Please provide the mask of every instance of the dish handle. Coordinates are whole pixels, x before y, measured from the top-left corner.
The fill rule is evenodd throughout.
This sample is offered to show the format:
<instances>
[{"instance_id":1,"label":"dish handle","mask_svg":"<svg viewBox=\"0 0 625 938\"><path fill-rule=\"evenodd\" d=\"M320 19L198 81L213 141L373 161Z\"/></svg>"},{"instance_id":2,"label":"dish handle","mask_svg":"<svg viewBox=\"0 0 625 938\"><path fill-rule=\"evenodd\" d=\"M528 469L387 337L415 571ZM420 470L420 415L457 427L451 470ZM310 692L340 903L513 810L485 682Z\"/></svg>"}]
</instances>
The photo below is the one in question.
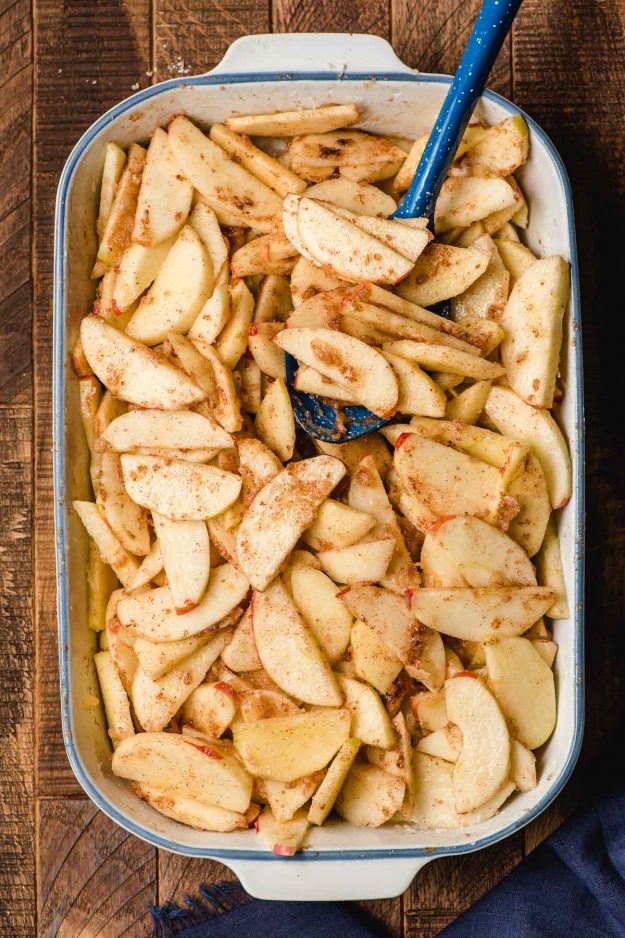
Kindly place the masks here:
<instances>
[{"instance_id":1,"label":"dish handle","mask_svg":"<svg viewBox=\"0 0 625 938\"><path fill-rule=\"evenodd\" d=\"M348 860L299 860L292 858L267 862L256 860L229 860L220 858L237 876L248 893L258 899L296 901L342 901L391 898L401 895L410 885L415 876L434 857L369 859L365 857Z\"/></svg>"},{"instance_id":2,"label":"dish handle","mask_svg":"<svg viewBox=\"0 0 625 938\"><path fill-rule=\"evenodd\" d=\"M231 44L220 63L208 75L234 75L244 73L254 75L297 72L357 72L369 75L382 72L414 73L397 56L389 43L381 37L371 35L339 33L293 33L289 34L268 34L243 36Z\"/></svg>"}]
</instances>

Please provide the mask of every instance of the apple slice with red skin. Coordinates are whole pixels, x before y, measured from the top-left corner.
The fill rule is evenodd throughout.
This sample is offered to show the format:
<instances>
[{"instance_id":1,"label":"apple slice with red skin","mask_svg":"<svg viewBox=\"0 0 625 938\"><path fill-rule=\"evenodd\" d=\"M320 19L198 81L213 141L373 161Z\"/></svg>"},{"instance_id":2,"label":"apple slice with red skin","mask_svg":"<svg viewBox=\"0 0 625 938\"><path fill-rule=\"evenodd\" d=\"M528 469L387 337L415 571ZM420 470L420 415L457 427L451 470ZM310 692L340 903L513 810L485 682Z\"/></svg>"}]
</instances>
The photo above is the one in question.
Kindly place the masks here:
<instances>
[{"instance_id":1,"label":"apple slice with red skin","mask_svg":"<svg viewBox=\"0 0 625 938\"><path fill-rule=\"evenodd\" d=\"M302 809L296 812L290 820L282 823L276 820L270 807L266 806L256 820L256 830L259 837L276 855L284 857L294 856L301 846L310 826L306 811Z\"/></svg>"}]
</instances>

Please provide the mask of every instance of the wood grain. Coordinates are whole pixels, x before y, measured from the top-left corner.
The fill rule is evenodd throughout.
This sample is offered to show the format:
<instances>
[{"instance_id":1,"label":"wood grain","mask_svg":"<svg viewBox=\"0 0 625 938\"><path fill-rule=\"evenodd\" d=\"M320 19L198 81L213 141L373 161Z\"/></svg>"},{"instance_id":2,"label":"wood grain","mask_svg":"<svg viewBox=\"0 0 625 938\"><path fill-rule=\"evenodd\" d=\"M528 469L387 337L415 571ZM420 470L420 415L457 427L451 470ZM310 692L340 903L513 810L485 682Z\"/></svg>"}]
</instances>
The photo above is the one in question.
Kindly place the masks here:
<instances>
[{"instance_id":1,"label":"wood grain","mask_svg":"<svg viewBox=\"0 0 625 938\"><path fill-rule=\"evenodd\" d=\"M172 901L184 908L184 901L187 896L197 896L199 885L209 885L222 882L236 882L237 878L228 867L216 862L197 859L159 851L159 903Z\"/></svg>"},{"instance_id":2,"label":"wood grain","mask_svg":"<svg viewBox=\"0 0 625 938\"><path fill-rule=\"evenodd\" d=\"M30 617L31 603L31 449L32 429L31 408L25 405L0 405L0 584L0 620L5 626L0 684L0 750L2 754L0 766L0 922L2 933L26 938L35 932L35 893L33 789L33 699L32 633Z\"/></svg>"},{"instance_id":3,"label":"wood grain","mask_svg":"<svg viewBox=\"0 0 625 938\"><path fill-rule=\"evenodd\" d=\"M344 32L376 34L388 39L390 27L390 9L387 0L353 0L349 2L337 3L326 0L274 0L272 7L272 16L273 32Z\"/></svg>"},{"instance_id":4,"label":"wood grain","mask_svg":"<svg viewBox=\"0 0 625 938\"><path fill-rule=\"evenodd\" d=\"M439 0L435 3L424 3L416 4L411 0L391 0L391 39L396 52L408 65L422 71L454 74L482 0ZM511 42L509 37L504 44L492 71L488 86L505 95L509 95L511 84Z\"/></svg>"},{"instance_id":5,"label":"wood grain","mask_svg":"<svg viewBox=\"0 0 625 938\"><path fill-rule=\"evenodd\" d=\"M156 873L155 852L151 847L126 832L99 812L91 802L81 799L40 799L39 806L40 867L39 888L39 938L115 938L125 934L134 938L142 938L152 933L148 907L156 901ZM54 848L42 850L48 843Z\"/></svg>"}]
</instances>

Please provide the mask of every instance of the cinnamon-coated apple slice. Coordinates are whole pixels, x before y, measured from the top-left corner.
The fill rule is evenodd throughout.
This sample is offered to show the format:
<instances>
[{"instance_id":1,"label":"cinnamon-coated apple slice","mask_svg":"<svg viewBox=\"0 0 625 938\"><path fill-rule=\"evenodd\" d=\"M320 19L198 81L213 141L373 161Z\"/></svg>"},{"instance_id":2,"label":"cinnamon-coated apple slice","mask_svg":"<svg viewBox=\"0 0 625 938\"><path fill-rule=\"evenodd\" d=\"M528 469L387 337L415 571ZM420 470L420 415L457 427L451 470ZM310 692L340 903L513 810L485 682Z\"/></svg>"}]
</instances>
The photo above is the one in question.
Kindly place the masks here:
<instances>
[{"instance_id":1,"label":"cinnamon-coated apple slice","mask_svg":"<svg viewBox=\"0 0 625 938\"><path fill-rule=\"evenodd\" d=\"M453 780L453 766L451 762L423 752L417 747L413 755L414 784L413 807L411 819L417 828L426 829L451 829L462 826L463 820L455 808L455 794Z\"/></svg>"},{"instance_id":2,"label":"cinnamon-coated apple slice","mask_svg":"<svg viewBox=\"0 0 625 938\"><path fill-rule=\"evenodd\" d=\"M256 590L261 590L266 588L286 562L289 554L303 532L312 522L319 506L335 487L344 475L347 467L339 460L331 456L318 456L291 464L265 485L256 495L237 530L236 537L236 549L238 562Z\"/></svg>"},{"instance_id":3,"label":"cinnamon-coated apple slice","mask_svg":"<svg viewBox=\"0 0 625 938\"><path fill-rule=\"evenodd\" d=\"M379 827L391 818L401 808L405 791L405 783L400 779L388 774L378 767L362 763L354 763L335 803L335 809L343 819L357 826Z\"/></svg>"},{"instance_id":4,"label":"cinnamon-coated apple slice","mask_svg":"<svg viewBox=\"0 0 625 938\"><path fill-rule=\"evenodd\" d=\"M115 775L188 797L229 810L241 813L247 812L251 800L252 778L224 744L217 742L206 745L175 733L147 732L138 734L120 744L113 757L112 770Z\"/></svg>"},{"instance_id":5,"label":"cinnamon-coated apple slice","mask_svg":"<svg viewBox=\"0 0 625 938\"><path fill-rule=\"evenodd\" d=\"M313 795L308 813L308 819L310 823L317 825L323 824L332 809L357 755L361 745L360 739L350 737L343 744L331 763L321 783Z\"/></svg>"},{"instance_id":6,"label":"cinnamon-coated apple slice","mask_svg":"<svg viewBox=\"0 0 625 938\"><path fill-rule=\"evenodd\" d=\"M198 403L205 398L204 392L182 371L170 363L160 354L109 325L96 315L87 315L81 322L80 336L86 358L94 372L114 396L140 407L170 411L183 409Z\"/></svg>"},{"instance_id":7,"label":"cinnamon-coated apple slice","mask_svg":"<svg viewBox=\"0 0 625 938\"><path fill-rule=\"evenodd\" d=\"M251 610L249 606L235 628L232 639L224 649L221 656L227 667L236 672L242 672L258 670L262 667L254 642L251 617Z\"/></svg>"},{"instance_id":8,"label":"cinnamon-coated apple slice","mask_svg":"<svg viewBox=\"0 0 625 938\"><path fill-rule=\"evenodd\" d=\"M336 500L328 498L322 503L311 526L304 534L304 541L315 550L324 550L349 547L361 540L375 525L376 519L364 510L359 510Z\"/></svg>"},{"instance_id":9,"label":"cinnamon-coated apple slice","mask_svg":"<svg viewBox=\"0 0 625 938\"><path fill-rule=\"evenodd\" d=\"M95 543L102 560L110 565L116 575L124 586L128 586L136 575L139 565L135 557L126 550L116 536L107 522L102 516L95 503L77 500L72 503L75 510L89 535Z\"/></svg>"},{"instance_id":10,"label":"cinnamon-coated apple slice","mask_svg":"<svg viewBox=\"0 0 625 938\"><path fill-rule=\"evenodd\" d=\"M182 710L182 717L185 722L212 738L219 738L231 724L237 709L239 698L232 686L226 682L203 683L190 694L185 701Z\"/></svg>"},{"instance_id":11,"label":"cinnamon-coated apple slice","mask_svg":"<svg viewBox=\"0 0 625 938\"><path fill-rule=\"evenodd\" d=\"M309 187L306 191L306 196L321 201L329 202L334 207L339 207L361 215L386 219L394 212L397 207L395 201L392 197L375 186L364 182L358 182L345 177L339 177L326 180Z\"/></svg>"},{"instance_id":12,"label":"cinnamon-coated apple slice","mask_svg":"<svg viewBox=\"0 0 625 938\"><path fill-rule=\"evenodd\" d=\"M225 125L234 132L257 136L289 137L300 134L323 133L348 126L358 121L359 113L356 104L347 104L324 105L312 108L301 108L291 111L282 111L266 114L238 115L226 118Z\"/></svg>"},{"instance_id":13,"label":"cinnamon-coated apple slice","mask_svg":"<svg viewBox=\"0 0 625 938\"><path fill-rule=\"evenodd\" d=\"M348 648L353 619L348 609L336 595L337 591L335 583L321 571L304 564L295 564L290 573L290 587L295 603L322 650L331 664L342 658Z\"/></svg>"},{"instance_id":14,"label":"cinnamon-coated apple slice","mask_svg":"<svg viewBox=\"0 0 625 938\"><path fill-rule=\"evenodd\" d=\"M475 675L462 673L446 682L446 703L450 720L459 727L463 740L461 752L453 768L454 793L456 810L463 813L475 810L489 800L506 782L510 769L510 738L504 717L494 696Z\"/></svg>"},{"instance_id":15,"label":"cinnamon-coated apple slice","mask_svg":"<svg viewBox=\"0 0 625 938\"><path fill-rule=\"evenodd\" d=\"M154 785L135 782L133 786L136 793L152 807L164 815L198 830L217 832L229 832L235 830L243 830L249 827L254 818L250 811L243 813L236 812L162 789ZM258 806L250 805L258 812L261 810Z\"/></svg>"},{"instance_id":16,"label":"cinnamon-coated apple slice","mask_svg":"<svg viewBox=\"0 0 625 938\"><path fill-rule=\"evenodd\" d=\"M148 247L135 243L131 244L123 254L117 266L117 273L113 286L111 302L114 311L121 313L129 308L153 282L158 275L174 242L173 237Z\"/></svg>"},{"instance_id":17,"label":"cinnamon-coated apple slice","mask_svg":"<svg viewBox=\"0 0 625 938\"><path fill-rule=\"evenodd\" d=\"M106 520L124 548L134 555L146 556L150 549L150 536L147 511L130 498L124 485L119 454L110 450L105 450L100 453L96 495Z\"/></svg>"},{"instance_id":18,"label":"cinnamon-coated apple slice","mask_svg":"<svg viewBox=\"0 0 625 938\"><path fill-rule=\"evenodd\" d=\"M339 673L337 677L338 682L345 699L345 704L352 713L351 735L360 740L363 744L377 747L387 750L392 748L395 744L395 737L389 715L379 695L374 689L363 683Z\"/></svg>"},{"instance_id":19,"label":"cinnamon-coated apple slice","mask_svg":"<svg viewBox=\"0 0 625 938\"><path fill-rule=\"evenodd\" d=\"M283 463L289 461L293 454L295 443L295 422L289 393L282 378L278 377L271 385L263 398L257 413L254 425L257 433L263 443L278 456Z\"/></svg>"},{"instance_id":20,"label":"cinnamon-coated apple slice","mask_svg":"<svg viewBox=\"0 0 625 938\"><path fill-rule=\"evenodd\" d=\"M294 856L301 846L310 827L305 810L298 810L291 819L285 822L279 822L268 805L263 809L256 822L256 828L259 839L277 855L284 857Z\"/></svg>"},{"instance_id":21,"label":"cinnamon-coated apple slice","mask_svg":"<svg viewBox=\"0 0 625 938\"><path fill-rule=\"evenodd\" d=\"M172 411L166 412L158 410L133 410L118 417L109 424L101 436L111 448L119 453L132 452L142 447L185 450L196 449L215 449L230 448L234 446L234 438L210 417L188 410Z\"/></svg>"},{"instance_id":22,"label":"cinnamon-coated apple slice","mask_svg":"<svg viewBox=\"0 0 625 938\"><path fill-rule=\"evenodd\" d=\"M133 241L141 245L150 246L159 244L178 232L188 215L191 207L193 192L193 185L183 174L170 147L167 133L161 128L155 128L147 152L138 198L133 235Z\"/></svg>"},{"instance_id":23,"label":"cinnamon-coated apple slice","mask_svg":"<svg viewBox=\"0 0 625 938\"><path fill-rule=\"evenodd\" d=\"M98 250L98 261L111 267L115 266L131 241L139 191L146 158L146 149L134 143L129 146L126 162L116 186L106 221L104 225Z\"/></svg>"},{"instance_id":24,"label":"cinnamon-coated apple slice","mask_svg":"<svg viewBox=\"0 0 625 938\"><path fill-rule=\"evenodd\" d=\"M360 678L370 684L381 694L386 694L390 686L403 667L402 663L397 657L393 655L376 632L361 619L357 619L353 625L350 638L350 642L356 677Z\"/></svg>"},{"instance_id":25,"label":"cinnamon-coated apple slice","mask_svg":"<svg viewBox=\"0 0 625 938\"><path fill-rule=\"evenodd\" d=\"M323 769L338 751L349 735L351 716L347 709L320 709L315 711L295 713L283 716L236 724L233 729L234 745L247 770L256 776L290 782Z\"/></svg>"},{"instance_id":26,"label":"cinnamon-coated apple slice","mask_svg":"<svg viewBox=\"0 0 625 938\"><path fill-rule=\"evenodd\" d=\"M260 798L267 802L276 820L281 824L289 822L299 810L311 797L317 789L323 777L323 770L290 783L269 779L256 779L256 785Z\"/></svg>"},{"instance_id":27,"label":"cinnamon-coated apple slice","mask_svg":"<svg viewBox=\"0 0 625 938\"><path fill-rule=\"evenodd\" d=\"M339 706L342 701L342 696L327 659L320 649L312 633L307 627L282 582L277 580L264 592L255 591L252 596L252 624L254 639L259 657L264 668L280 689L302 701L323 706Z\"/></svg>"},{"instance_id":28,"label":"cinnamon-coated apple slice","mask_svg":"<svg viewBox=\"0 0 625 938\"><path fill-rule=\"evenodd\" d=\"M486 271L489 259L487 255L470 249L432 242L424 250L418 259L412 271L398 287L397 292L402 299L422 307L429 307L463 292Z\"/></svg>"},{"instance_id":29,"label":"cinnamon-coated apple slice","mask_svg":"<svg viewBox=\"0 0 625 938\"><path fill-rule=\"evenodd\" d=\"M239 710L235 719L245 722L254 722L301 712L296 704L290 698L278 691L263 689L250 689L239 692Z\"/></svg>"},{"instance_id":30,"label":"cinnamon-coated apple slice","mask_svg":"<svg viewBox=\"0 0 625 938\"><path fill-rule=\"evenodd\" d=\"M215 641L223 643L220 633L218 632L213 636L202 633L175 641L167 642L154 642L140 637L134 638L132 648L144 673L154 680L157 680L198 650L214 637ZM133 633L127 629L124 630L132 639Z\"/></svg>"},{"instance_id":31,"label":"cinnamon-coated apple slice","mask_svg":"<svg viewBox=\"0 0 625 938\"><path fill-rule=\"evenodd\" d=\"M368 541L361 542L345 548L319 551L317 555L323 569L331 579L338 583L352 584L361 582L378 583L385 577L395 550L395 540L389 536Z\"/></svg>"},{"instance_id":32,"label":"cinnamon-coated apple slice","mask_svg":"<svg viewBox=\"0 0 625 938\"><path fill-rule=\"evenodd\" d=\"M202 597L208 584L210 569L210 545L207 527L205 521L173 521L153 510L152 515L156 534L160 544L165 572L176 610L180 614L188 612L198 604Z\"/></svg>"},{"instance_id":33,"label":"cinnamon-coated apple slice","mask_svg":"<svg viewBox=\"0 0 625 938\"><path fill-rule=\"evenodd\" d=\"M128 697L120 678L111 660L109 650L97 652L94 656L94 661L108 726L108 735L115 749L123 739L133 736L135 732Z\"/></svg>"}]
</instances>

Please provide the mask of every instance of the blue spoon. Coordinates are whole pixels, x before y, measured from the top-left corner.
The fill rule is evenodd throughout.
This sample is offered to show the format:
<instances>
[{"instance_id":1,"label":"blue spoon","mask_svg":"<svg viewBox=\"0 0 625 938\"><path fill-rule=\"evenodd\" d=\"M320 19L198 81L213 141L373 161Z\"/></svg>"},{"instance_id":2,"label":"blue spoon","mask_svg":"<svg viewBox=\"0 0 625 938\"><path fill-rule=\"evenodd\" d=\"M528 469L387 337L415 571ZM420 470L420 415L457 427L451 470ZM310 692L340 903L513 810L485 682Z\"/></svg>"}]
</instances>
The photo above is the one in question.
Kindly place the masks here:
<instances>
[{"instance_id":1,"label":"blue spoon","mask_svg":"<svg viewBox=\"0 0 625 938\"><path fill-rule=\"evenodd\" d=\"M478 100L481 95L493 64L523 0L484 0L466 47L407 193L398 208L390 217L404 219L428 216L432 228L435 203L458 146ZM357 438L387 425L390 421L378 417L361 405L342 407L341 429L337 424L336 410L319 397L296 390L294 385L298 364L294 357L285 352L285 374L296 421L304 431L314 438L331 443L343 442Z\"/></svg>"}]
</instances>

